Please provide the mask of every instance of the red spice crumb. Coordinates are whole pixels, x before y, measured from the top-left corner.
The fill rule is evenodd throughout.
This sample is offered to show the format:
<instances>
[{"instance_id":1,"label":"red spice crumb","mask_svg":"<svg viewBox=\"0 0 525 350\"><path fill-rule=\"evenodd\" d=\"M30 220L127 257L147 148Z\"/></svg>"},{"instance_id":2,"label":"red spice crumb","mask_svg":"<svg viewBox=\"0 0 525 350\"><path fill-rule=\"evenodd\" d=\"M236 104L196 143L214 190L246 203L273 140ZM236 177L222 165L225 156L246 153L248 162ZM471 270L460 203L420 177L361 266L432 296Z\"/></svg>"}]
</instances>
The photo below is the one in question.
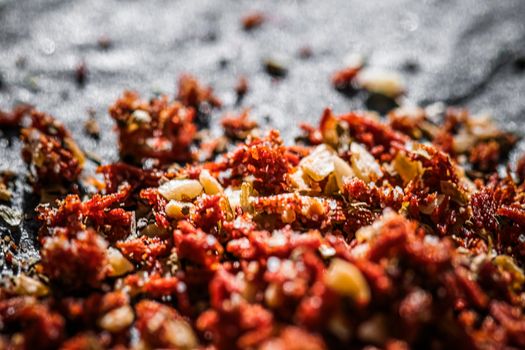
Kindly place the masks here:
<instances>
[{"instance_id":1,"label":"red spice crumb","mask_svg":"<svg viewBox=\"0 0 525 350\"><path fill-rule=\"evenodd\" d=\"M235 87L235 91L237 95L237 100L239 101L245 96L249 89L249 85L248 80L245 76L240 76L237 82Z\"/></svg>"},{"instance_id":2,"label":"red spice crumb","mask_svg":"<svg viewBox=\"0 0 525 350\"><path fill-rule=\"evenodd\" d=\"M242 26L244 30L248 31L253 30L259 27L266 21L266 17L265 14L259 11L253 11L243 16L241 20Z\"/></svg>"},{"instance_id":3,"label":"red spice crumb","mask_svg":"<svg viewBox=\"0 0 525 350\"><path fill-rule=\"evenodd\" d=\"M197 109L204 103L208 103L210 106L219 108L223 105L219 98L214 95L211 87L206 87L201 85L197 79L193 76L189 74L183 74L179 79L179 87L178 91L177 100L181 102L186 106L193 107Z\"/></svg>"},{"instance_id":4,"label":"red spice crumb","mask_svg":"<svg viewBox=\"0 0 525 350\"><path fill-rule=\"evenodd\" d=\"M33 107L25 104L21 104L16 106L13 110L9 112L0 110L0 128L9 127L16 127L20 126L22 119L29 114Z\"/></svg>"},{"instance_id":5,"label":"red spice crumb","mask_svg":"<svg viewBox=\"0 0 525 350\"><path fill-rule=\"evenodd\" d=\"M491 141L487 142L483 142L476 145L470 152L470 156L469 161L472 163L474 167L478 168L483 171L494 171L497 166L499 162L500 156L500 145L495 141Z\"/></svg>"},{"instance_id":6,"label":"red spice crumb","mask_svg":"<svg viewBox=\"0 0 525 350\"><path fill-rule=\"evenodd\" d=\"M63 234L45 238L42 250L42 263L44 273L54 282L66 289L76 289L88 286L94 287L98 286L105 277L107 271L106 242L92 230L88 230L79 232L70 238ZM82 275L82 279L77 277Z\"/></svg>"},{"instance_id":7,"label":"red spice crumb","mask_svg":"<svg viewBox=\"0 0 525 350\"><path fill-rule=\"evenodd\" d=\"M361 67L357 67L351 66L353 67L348 67L340 70L334 73L331 78L332 84L336 89L345 89L351 87L352 84L358 72L360 71Z\"/></svg>"},{"instance_id":8,"label":"red spice crumb","mask_svg":"<svg viewBox=\"0 0 525 350\"><path fill-rule=\"evenodd\" d=\"M255 121L250 119L249 114L249 110L245 110L237 116L229 114L223 117L221 121L221 124L224 129L226 136L238 140L244 140L249 134L252 130L258 127L258 123Z\"/></svg>"},{"instance_id":9,"label":"red spice crumb","mask_svg":"<svg viewBox=\"0 0 525 350\"><path fill-rule=\"evenodd\" d=\"M72 138L68 130L59 122L49 115L32 109L31 116L31 125L27 128L22 129L21 134L21 138L24 144L22 151L22 156L24 160L29 166L36 186L55 185L59 185L67 186L76 181L82 169L84 160L84 156Z\"/></svg>"},{"instance_id":10,"label":"red spice crumb","mask_svg":"<svg viewBox=\"0 0 525 350\"><path fill-rule=\"evenodd\" d=\"M116 121L119 134L119 144L121 156L132 159L135 163L141 163L148 159L155 159L162 164L177 161L185 162L191 159L190 147L197 129L194 123L195 109L182 106L178 101L169 102L166 96L153 99L148 102L141 100L137 93L128 91L109 108L110 115ZM201 96L188 92L192 97L187 96L183 99L186 104L201 103Z\"/></svg>"}]
</instances>

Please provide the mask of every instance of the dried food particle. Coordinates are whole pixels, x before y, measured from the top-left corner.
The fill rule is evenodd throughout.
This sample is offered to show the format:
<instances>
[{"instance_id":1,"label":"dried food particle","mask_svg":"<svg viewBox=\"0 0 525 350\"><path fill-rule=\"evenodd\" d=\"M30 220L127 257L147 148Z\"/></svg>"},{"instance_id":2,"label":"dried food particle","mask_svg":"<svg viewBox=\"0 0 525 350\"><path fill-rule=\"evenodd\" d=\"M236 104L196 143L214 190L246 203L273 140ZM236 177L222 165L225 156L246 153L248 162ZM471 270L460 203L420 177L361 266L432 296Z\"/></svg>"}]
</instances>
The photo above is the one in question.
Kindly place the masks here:
<instances>
[{"instance_id":1,"label":"dried food particle","mask_svg":"<svg viewBox=\"0 0 525 350\"><path fill-rule=\"evenodd\" d=\"M340 259L335 258L332 261L325 275L326 284L331 288L342 295L350 297L358 303L362 303L365 304L369 302L370 298L370 291L366 281L359 269L350 263Z\"/></svg>"},{"instance_id":2,"label":"dried food particle","mask_svg":"<svg viewBox=\"0 0 525 350\"><path fill-rule=\"evenodd\" d=\"M143 300L136 305L135 309L137 316L136 326L141 338L150 346L154 348L174 348L186 350L192 349L198 347L198 340L191 327L185 319L174 309L168 306L153 301Z\"/></svg>"},{"instance_id":3,"label":"dried food particle","mask_svg":"<svg viewBox=\"0 0 525 350\"><path fill-rule=\"evenodd\" d=\"M24 144L22 151L22 156L24 160L28 164L36 185L63 185L67 186L76 181L79 175L82 170L85 159L83 154L72 138L68 130L59 122L51 116L47 114L33 110L31 113L31 125L27 128L22 129L21 134L21 138Z\"/></svg>"},{"instance_id":4,"label":"dried food particle","mask_svg":"<svg viewBox=\"0 0 525 350\"><path fill-rule=\"evenodd\" d=\"M174 179L176 180L171 180L161 185L158 189L160 194L165 198L169 200L175 200L180 201L193 199L203 192L203 188L199 181L190 179L180 179L182 180Z\"/></svg>"},{"instance_id":5,"label":"dried food particle","mask_svg":"<svg viewBox=\"0 0 525 350\"><path fill-rule=\"evenodd\" d=\"M19 104L11 111L4 111L0 110L0 128L13 127L20 127L22 122L23 118L28 115L32 108L31 106L24 104Z\"/></svg>"},{"instance_id":6,"label":"dried food particle","mask_svg":"<svg viewBox=\"0 0 525 350\"><path fill-rule=\"evenodd\" d=\"M390 98L395 98L403 94L406 89L402 78L398 73L391 71L375 68L365 68L359 72L355 78L357 85L372 93L383 95Z\"/></svg>"},{"instance_id":7,"label":"dried food particle","mask_svg":"<svg viewBox=\"0 0 525 350\"><path fill-rule=\"evenodd\" d=\"M100 127L97 120L95 118L91 117L86 120L86 121L84 125L84 130L86 134L93 138L98 139L100 136Z\"/></svg>"},{"instance_id":8,"label":"dried food particle","mask_svg":"<svg viewBox=\"0 0 525 350\"><path fill-rule=\"evenodd\" d=\"M119 250L114 248L110 247L107 253L108 260L110 267L110 271L108 272L108 276L113 277L121 276L130 272L134 270L134 267L129 260L125 258Z\"/></svg>"},{"instance_id":9,"label":"dried food particle","mask_svg":"<svg viewBox=\"0 0 525 350\"><path fill-rule=\"evenodd\" d=\"M101 35L97 40L97 44L100 49L104 50L108 50L113 44L113 43L111 39L108 35Z\"/></svg>"},{"instance_id":10,"label":"dried food particle","mask_svg":"<svg viewBox=\"0 0 525 350\"><path fill-rule=\"evenodd\" d=\"M20 295L39 297L45 296L49 294L49 288L43 283L37 279L28 276L24 274L19 274L14 278L12 290L15 294Z\"/></svg>"},{"instance_id":11,"label":"dried food particle","mask_svg":"<svg viewBox=\"0 0 525 350\"><path fill-rule=\"evenodd\" d=\"M92 230L88 230L79 232L71 238L61 235L45 238L42 250L42 260L43 270L46 276L53 282L59 284L62 288L71 289L78 289L86 286L97 287L105 277L107 272L107 242Z\"/></svg>"},{"instance_id":12,"label":"dried food particle","mask_svg":"<svg viewBox=\"0 0 525 350\"><path fill-rule=\"evenodd\" d=\"M253 185L256 190L262 193L281 193L286 186L286 176L291 168L293 155L289 154L286 148L282 143L279 133L274 130L269 133L265 138L254 138L246 144L239 146L236 150L229 154L225 160L218 165L219 168L230 169L232 178L254 176Z\"/></svg>"},{"instance_id":13,"label":"dried food particle","mask_svg":"<svg viewBox=\"0 0 525 350\"><path fill-rule=\"evenodd\" d=\"M176 101L170 102L166 95L147 101L142 101L135 92L125 92L123 96L110 107L110 114L117 124L119 140L119 146L121 157L130 159L135 163L141 163L153 158L161 164L177 161L182 162L191 160L190 148L198 128L194 122L196 112L193 108L187 107ZM185 96L186 103L197 103L201 101L196 97Z\"/></svg>"},{"instance_id":14,"label":"dried food particle","mask_svg":"<svg viewBox=\"0 0 525 350\"><path fill-rule=\"evenodd\" d=\"M87 65L85 61L81 61L75 66L74 73L74 77L76 82L78 86L83 87L85 84L87 80L88 74L88 70Z\"/></svg>"},{"instance_id":15,"label":"dried food particle","mask_svg":"<svg viewBox=\"0 0 525 350\"><path fill-rule=\"evenodd\" d=\"M119 332L125 329L130 326L134 319L133 309L129 305L125 305L110 311L103 316L98 322L98 324L101 328L110 332L115 333Z\"/></svg>"},{"instance_id":16,"label":"dried food particle","mask_svg":"<svg viewBox=\"0 0 525 350\"><path fill-rule=\"evenodd\" d=\"M500 144L494 140L489 142L483 142L478 144L473 147L470 151L469 161L474 167L486 172L489 171L494 171L499 163L500 157Z\"/></svg>"},{"instance_id":17,"label":"dried food particle","mask_svg":"<svg viewBox=\"0 0 525 350\"><path fill-rule=\"evenodd\" d=\"M235 86L235 90L237 97L237 103L239 103L244 97L247 93L249 89L249 84L248 79L244 76L240 76Z\"/></svg>"},{"instance_id":18,"label":"dried food particle","mask_svg":"<svg viewBox=\"0 0 525 350\"><path fill-rule=\"evenodd\" d=\"M10 201L12 197L12 193L6 185L4 181L0 181L0 201L2 201L6 202Z\"/></svg>"},{"instance_id":19,"label":"dried food particle","mask_svg":"<svg viewBox=\"0 0 525 350\"><path fill-rule=\"evenodd\" d=\"M357 177L366 182L375 181L383 176L383 173L380 166L375 159L363 146L355 142L350 145L350 149L352 156L351 158L352 168Z\"/></svg>"},{"instance_id":20,"label":"dried food particle","mask_svg":"<svg viewBox=\"0 0 525 350\"><path fill-rule=\"evenodd\" d=\"M313 55L313 49L309 46L301 46L298 51L298 55L301 59L305 60L311 58Z\"/></svg>"},{"instance_id":21,"label":"dried food particle","mask_svg":"<svg viewBox=\"0 0 525 350\"><path fill-rule=\"evenodd\" d=\"M172 200L170 200L166 206L165 209L166 215L167 215L172 218L177 219L181 219L186 217L190 214L190 210L194 207L191 203L183 202Z\"/></svg>"},{"instance_id":22,"label":"dried food particle","mask_svg":"<svg viewBox=\"0 0 525 350\"><path fill-rule=\"evenodd\" d=\"M259 11L253 11L243 16L241 20L242 26L245 31L250 31L255 29L259 27L266 21L266 17L265 14Z\"/></svg>"},{"instance_id":23,"label":"dried food particle","mask_svg":"<svg viewBox=\"0 0 525 350\"><path fill-rule=\"evenodd\" d=\"M263 66L266 73L275 78L282 78L286 77L288 73L288 69L283 59L273 58L268 58L263 61Z\"/></svg>"},{"instance_id":24,"label":"dried food particle","mask_svg":"<svg viewBox=\"0 0 525 350\"><path fill-rule=\"evenodd\" d=\"M186 106L192 107L199 109L202 104L206 103L213 107L220 108L222 104L221 100L213 94L213 89L208 86L204 86L193 76L189 74L184 74L179 77L177 100L181 102Z\"/></svg>"},{"instance_id":25,"label":"dried food particle","mask_svg":"<svg viewBox=\"0 0 525 350\"><path fill-rule=\"evenodd\" d=\"M211 195L217 194L223 192L223 188L222 186L216 178L211 175L209 171L203 169L199 175L199 180L206 194Z\"/></svg>"},{"instance_id":26,"label":"dried food particle","mask_svg":"<svg viewBox=\"0 0 525 350\"><path fill-rule=\"evenodd\" d=\"M249 110L246 110L237 116L233 115L227 115L221 119L221 123L227 137L238 140L243 140L247 138L251 131L258 127L258 123L250 118L249 114Z\"/></svg>"},{"instance_id":27,"label":"dried food particle","mask_svg":"<svg viewBox=\"0 0 525 350\"><path fill-rule=\"evenodd\" d=\"M7 206L2 204L0 204L0 217L4 222L13 227L19 226L21 224L23 217L23 213L18 210Z\"/></svg>"},{"instance_id":28,"label":"dried food particle","mask_svg":"<svg viewBox=\"0 0 525 350\"><path fill-rule=\"evenodd\" d=\"M328 146L323 144L317 147L313 150L311 154L301 160L300 165L305 174L311 177L313 180L318 182L321 181L329 175L334 171L334 160L333 162L335 151Z\"/></svg>"},{"instance_id":29,"label":"dried food particle","mask_svg":"<svg viewBox=\"0 0 525 350\"><path fill-rule=\"evenodd\" d=\"M353 85L354 80L361 67L351 67L340 70L333 74L331 79L332 81L332 85L338 90L344 90L351 89Z\"/></svg>"}]
</instances>

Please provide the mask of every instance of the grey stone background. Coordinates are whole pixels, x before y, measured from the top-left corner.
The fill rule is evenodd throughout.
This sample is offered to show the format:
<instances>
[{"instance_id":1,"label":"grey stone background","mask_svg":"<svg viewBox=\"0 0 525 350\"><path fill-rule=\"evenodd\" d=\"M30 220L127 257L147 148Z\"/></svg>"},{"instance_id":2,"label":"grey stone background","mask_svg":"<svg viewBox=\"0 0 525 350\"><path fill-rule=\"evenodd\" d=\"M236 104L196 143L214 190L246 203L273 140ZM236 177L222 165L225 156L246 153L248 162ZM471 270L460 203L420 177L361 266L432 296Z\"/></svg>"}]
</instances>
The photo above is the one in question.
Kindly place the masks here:
<instances>
[{"instance_id":1,"label":"grey stone background","mask_svg":"<svg viewBox=\"0 0 525 350\"><path fill-rule=\"evenodd\" d=\"M492 1L488 0L295 0L252 1L230 0L78 0L0 0L0 108L6 109L19 102L26 102L54 115L68 126L83 149L99 154L107 162L117 159L113 125L107 113L108 106L126 89L139 90L146 98L157 92L175 94L178 75L187 71L213 86L216 93L226 104L222 110L214 114L212 122L225 112L252 106L252 115L270 127L279 128L288 140L298 133L297 125L301 120L316 123L324 107L331 106L337 113L364 107L362 97L349 98L332 89L329 79L332 72L344 66L344 58L351 52L365 55L369 65L397 70L402 74L408 87L407 98L414 103L427 104L437 101L466 106L473 112L490 111L502 127L522 133L525 110L525 0ZM0 170L9 169L24 173L18 140L8 134L0 135ZM262 10L269 19L261 28L248 33L241 29L240 18L250 10ZM285 79L277 81L264 73L261 61L270 57L286 62L289 72ZM82 131L88 108L94 109L102 129L101 139L96 141L85 136ZM249 78L250 90L241 107L236 107L233 88L240 74ZM83 89L75 83L74 68L81 61L85 62L90 73ZM26 200L23 181L17 181L13 207L22 208ZM302 46L310 46L314 54L309 60L301 60L297 53ZM96 42L104 34L113 42L109 49L103 51ZM28 237L28 219L14 236ZM22 238L22 249L29 248ZM0 223L0 230L10 231Z\"/></svg>"}]
</instances>

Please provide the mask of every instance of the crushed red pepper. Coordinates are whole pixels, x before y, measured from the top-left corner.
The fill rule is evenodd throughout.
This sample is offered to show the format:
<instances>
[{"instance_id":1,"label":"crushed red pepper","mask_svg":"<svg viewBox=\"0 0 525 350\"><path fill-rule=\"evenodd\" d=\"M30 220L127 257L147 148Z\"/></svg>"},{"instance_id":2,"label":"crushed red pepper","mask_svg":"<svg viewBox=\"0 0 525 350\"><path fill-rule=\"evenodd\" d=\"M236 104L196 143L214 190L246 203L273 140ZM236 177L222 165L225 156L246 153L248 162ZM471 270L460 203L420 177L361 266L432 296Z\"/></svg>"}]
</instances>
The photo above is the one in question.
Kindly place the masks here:
<instances>
[{"instance_id":1,"label":"crushed red pepper","mask_svg":"<svg viewBox=\"0 0 525 350\"><path fill-rule=\"evenodd\" d=\"M68 130L58 121L50 115L34 110L30 113L31 121L30 126L21 130L21 138L24 144L22 151L22 156L25 162L29 165L31 177L35 187L50 185L55 185L68 187L77 180L81 172L85 159L83 154L72 138Z\"/></svg>"},{"instance_id":2,"label":"crushed red pepper","mask_svg":"<svg viewBox=\"0 0 525 350\"><path fill-rule=\"evenodd\" d=\"M237 116L233 115L227 115L222 118L221 123L224 130L226 136L238 140L245 140L250 132L254 129L258 127L257 121L251 120L249 114L249 110L245 110Z\"/></svg>"},{"instance_id":3,"label":"crushed red pepper","mask_svg":"<svg viewBox=\"0 0 525 350\"><path fill-rule=\"evenodd\" d=\"M514 136L496 129L490 122L472 117L465 110L448 109L442 126L429 119L424 110L393 110L385 122L364 111L338 115L327 109L322 115L319 127L303 126L305 144L286 146L277 131L249 133L258 126L247 119L247 114L222 120L226 135L244 140L229 152L221 151L217 158L194 156L196 127L192 120L200 103L218 105L210 91L188 77L182 79L178 100L162 97L143 102L135 93L128 92L109 109L118 129L121 161L97 168L105 183L98 193L82 197L75 192L58 201L37 207L41 258L31 275L19 275L0 290L0 347L11 349L51 348L74 349L96 348L257 349L400 349L437 348L508 349L525 347L524 285L525 237L525 194L523 157L503 178L495 171L517 140ZM83 167L69 132L52 117L33 110L29 127L22 130L23 152L38 185L44 187L57 182L67 187L76 182ZM3 124L18 123L20 110L1 114Z\"/></svg>"}]
</instances>

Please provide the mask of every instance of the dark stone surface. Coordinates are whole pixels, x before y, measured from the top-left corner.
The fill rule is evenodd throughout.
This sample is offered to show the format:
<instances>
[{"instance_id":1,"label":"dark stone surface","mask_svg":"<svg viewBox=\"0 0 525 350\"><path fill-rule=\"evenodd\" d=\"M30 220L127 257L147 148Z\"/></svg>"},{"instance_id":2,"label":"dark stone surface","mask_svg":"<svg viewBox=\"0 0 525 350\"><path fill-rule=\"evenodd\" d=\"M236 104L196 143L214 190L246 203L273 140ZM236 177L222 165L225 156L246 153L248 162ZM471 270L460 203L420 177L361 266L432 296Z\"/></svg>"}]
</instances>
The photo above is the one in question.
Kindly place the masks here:
<instances>
[{"instance_id":1,"label":"dark stone surface","mask_svg":"<svg viewBox=\"0 0 525 350\"><path fill-rule=\"evenodd\" d=\"M468 106L475 113L485 111L491 112L504 128L523 132L523 117L525 110L525 0L415 0L405 1L295 0L252 1L230 0L158 0L142 1L120 0L0 0L0 108L8 108L20 101L33 104L64 121L84 149L98 154L106 161L116 160L115 139L107 112L108 105L118 97L124 89L135 89L147 96L160 92L175 94L177 75L189 71L213 86L225 103L223 110L214 115L214 121L225 111L251 107L255 118L281 130L288 140L297 134L299 121L316 122L324 107L331 106L337 113L365 107L365 99L359 94L349 98L330 87L329 77L333 71L344 66L344 58L350 53L364 53L370 65L397 70L404 76L408 87L407 99L413 103L428 104L437 101ZM19 141L4 134L0 139L0 170L11 169L22 175L25 171L19 153ZM267 14L269 20L259 28L249 32L242 31L239 18L251 10L260 10ZM88 108L94 108L103 132L99 141L86 137L82 131ZM236 108L234 86L240 74L249 78L250 89L241 106ZM263 62L267 59L277 60L287 68L287 76L277 80L265 73ZM77 85L75 68L84 61L88 73L83 86ZM13 206L20 208L24 202L23 189L28 187L19 180ZM305 46L312 48L313 56L307 59L301 58L299 52ZM15 238L27 237L27 219L22 230L15 229ZM100 37L111 39L109 45L99 45ZM9 231L0 224L0 230Z\"/></svg>"}]
</instances>

